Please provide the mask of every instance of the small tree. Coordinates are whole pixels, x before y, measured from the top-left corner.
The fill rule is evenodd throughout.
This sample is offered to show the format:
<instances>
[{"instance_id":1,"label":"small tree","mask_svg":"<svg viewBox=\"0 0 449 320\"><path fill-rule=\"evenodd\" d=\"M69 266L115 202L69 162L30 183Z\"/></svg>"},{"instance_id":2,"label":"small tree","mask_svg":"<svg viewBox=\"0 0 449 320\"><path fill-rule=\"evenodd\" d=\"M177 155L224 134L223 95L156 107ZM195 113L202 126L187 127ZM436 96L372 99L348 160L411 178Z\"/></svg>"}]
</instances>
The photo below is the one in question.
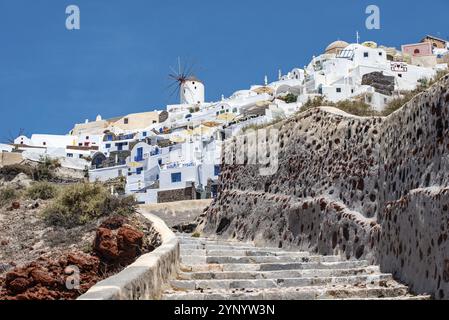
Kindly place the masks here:
<instances>
[{"instance_id":1,"label":"small tree","mask_svg":"<svg viewBox=\"0 0 449 320\"><path fill-rule=\"evenodd\" d=\"M33 171L33 179L36 181L47 181L53 179L55 176L55 171L59 168L61 167L60 161L56 159L52 159L48 157L41 157L40 161Z\"/></svg>"}]
</instances>

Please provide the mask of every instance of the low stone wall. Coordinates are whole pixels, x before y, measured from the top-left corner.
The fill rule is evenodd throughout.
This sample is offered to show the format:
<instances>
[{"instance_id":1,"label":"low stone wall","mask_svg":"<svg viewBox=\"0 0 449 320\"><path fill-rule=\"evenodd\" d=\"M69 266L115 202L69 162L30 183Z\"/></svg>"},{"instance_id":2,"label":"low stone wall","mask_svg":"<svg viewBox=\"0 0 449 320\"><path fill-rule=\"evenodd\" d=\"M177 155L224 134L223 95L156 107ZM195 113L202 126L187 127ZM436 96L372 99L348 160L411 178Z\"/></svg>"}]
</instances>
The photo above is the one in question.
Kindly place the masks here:
<instances>
[{"instance_id":1,"label":"low stone wall","mask_svg":"<svg viewBox=\"0 0 449 320\"><path fill-rule=\"evenodd\" d=\"M111 277L100 282L93 287L86 293L77 299L80 300L151 300L160 299L164 284L179 270L180 256L179 241L175 235L160 218L141 210L140 212L153 223L154 228L160 233L162 241L162 245L152 252L142 256L134 263L115 276Z\"/></svg>"},{"instance_id":2,"label":"low stone wall","mask_svg":"<svg viewBox=\"0 0 449 320\"><path fill-rule=\"evenodd\" d=\"M188 188L160 191L158 193L158 203L163 203L174 202L179 201L192 200L196 199L196 191L194 187L186 187Z\"/></svg>"},{"instance_id":3,"label":"low stone wall","mask_svg":"<svg viewBox=\"0 0 449 320\"><path fill-rule=\"evenodd\" d=\"M14 153L4 152L0 152L0 167L10 165L18 164L22 162L23 160L22 154L20 153Z\"/></svg>"},{"instance_id":4,"label":"low stone wall","mask_svg":"<svg viewBox=\"0 0 449 320\"><path fill-rule=\"evenodd\" d=\"M142 208L147 212L155 215L160 218L170 227L186 224L193 223L204 211L211 203L212 201L210 198L205 200L196 200L184 201L165 203L142 205Z\"/></svg>"}]
</instances>

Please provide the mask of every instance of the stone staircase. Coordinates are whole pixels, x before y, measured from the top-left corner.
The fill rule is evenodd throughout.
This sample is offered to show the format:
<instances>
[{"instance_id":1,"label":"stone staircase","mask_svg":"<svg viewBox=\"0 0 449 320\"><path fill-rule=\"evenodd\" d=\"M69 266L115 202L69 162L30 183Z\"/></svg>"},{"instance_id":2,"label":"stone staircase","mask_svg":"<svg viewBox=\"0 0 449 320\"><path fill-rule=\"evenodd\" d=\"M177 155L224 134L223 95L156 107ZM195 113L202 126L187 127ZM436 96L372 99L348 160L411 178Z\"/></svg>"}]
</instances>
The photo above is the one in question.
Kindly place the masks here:
<instances>
[{"instance_id":1,"label":"stone staircase","mask_svg":"<svg viewBox=\"0 0 449 320\"><path fill-rule=\"evenodd\" d=\"M182 265L176 280L172 280L163 296L163 300L299 300L324 299L428 299L428 296L414 296L409 293L407 287L398 283L393 279L391 274L384 274L380 272L379 267L370 265L367 261L345 261L336 256L324 256L312 255L306 252L291 252L276 248L260 248L248 243L211 240L204 238L193 238L189 235L180 235Z\"/></svg>"}]
</instances>

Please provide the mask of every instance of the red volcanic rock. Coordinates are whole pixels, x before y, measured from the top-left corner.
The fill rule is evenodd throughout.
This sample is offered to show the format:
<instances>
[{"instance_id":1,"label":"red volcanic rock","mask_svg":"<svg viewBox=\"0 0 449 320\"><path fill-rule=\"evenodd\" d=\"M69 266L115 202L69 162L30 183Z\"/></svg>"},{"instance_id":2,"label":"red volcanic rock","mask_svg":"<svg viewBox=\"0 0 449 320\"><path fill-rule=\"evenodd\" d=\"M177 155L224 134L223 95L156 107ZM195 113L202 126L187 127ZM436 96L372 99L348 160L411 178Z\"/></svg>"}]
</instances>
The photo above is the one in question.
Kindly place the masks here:
<instances>
[{"instance_id":1,"label":"red volcanic rock","mask_svg":"<svg viewBox=\"0 0 449 320\"><path fill-rule=\"evenodd\" d=\"M115 216L105 220L101 225L100 228L111 229L109 230L114 230L118 229L128 222L129 221L125 218L120 216Z\"/></svg>"},{"instance_id":2,"label":"red volcanic rock","mask_svg":"<svg viewBox=\"0 0 449 320\"><path fill-rule=\"evenodd\" d=\"M32 286L32 281L27 278L25 278L19 277L7 283L6 288L9 291L14 294L17 294L25 292L28 288Z\"/></svg>"},{"instance_id":3,"label":"red volcanic rock","mask_svg":"<svg viewBox=\"0 0 449 320\"><path fill-rule=\"evenodd\" d=\"M54 277L53 274L49 273L49 271L44 269L45 268L36 268L31 270L30 275L31 277L34 281L34 283L39 284L46 287L53 287L57 285L61 282L60 279Z\"/></svg>"},{"instance_id":4,"label":"red volcanic rock","mask_svg":"<svg viewBox=\"0 0 449 320\"><path fill-rule=\"evenodd\" d=\"M94 250L104 264L112 266L117 265L124 265L133 261L142 251L144 234L141 232L129 226L122 226L116 230L112 230L100 227L97 231L94 243Z\"/></svg>"},{"instance_id":5,"label":"red volcanic rock","mask_svg":"<svg viewBox=\"0 0 449 320\"><path fill-rule=\"evenodd\" d=\"M40 259L31 263L25 267L17 268L6 274L4 284L3 290L0 290L0 300L46 300L69 299L74 299L81 293L85 292L96 283L102 279L99 268L100 261L97 257L79 252L73 252L58 260ZM72 290L66 287L66 281L69 274L65 273L67 266L78 266L80 273L80 289Z\"/></svg>"},{"instance_id":6,"label":"red volcanic rock","mask_svg":"<svg viewBox=\"0 0 449 320\"><path fill-rule=\"evenodd\" d=\"M104 228L99 228L96 233L96 237L94 243L94 250L99 256L102 260L111 261L117 260L119 256L119 251L116 237L112 230Z\"/></svg>"},{"instance_id":7,"label":"red volcanic rock","mask_svg":"<svg viewBox=\"0 0 449 320\"><path fill-rule=\"evenodd\" d=\"M127 226L124 226L119 229L117 233L117 241L120 252L120 264L128 264L133 260L139 255L140 255L143 244L143 240L144 234L139 231Z\"/></svg>"},{"instance_id":8,"label":"red volcanic rock","mask_svg":"<svg viewBox=\"0 0 449 320\"><path fill-rule=\"evenodd\" d=\"M11 206L11 210L16 210L20 209L20 203L18 202L13 202Z\"/></svg>"},{"instance_id":9,"label":"red volcanic rock","mask_svg":"<svg viewBox=\"0 0 449 320\"><path fill-rule=\"evenodd\" d=\"M143 239L144 235L143 232L141 232L130 227L126 226L120 228L117 233L117 236L119 240L119 245L120 249L125 249L125 248L130 246L137 247L141 248L143 244Z\"/></svg>"},{"instance_id":10,"label":"red volcanic rock","mask_svg":"<svg viewBox=\"0 0 449 320\"><path fill-rule=\"evenodd\" d=\"M71 252L56 260L41 258L23 267L17 267L5 275L4 280L0 279L0 300L48 300L75 299L104 278L105 272L115 271L125 265L133 262L137 256L142 253L144 234L128 225L121 225L118 229L98 228L94 244L95 255L91 255L80 252ZM76 266L79 270L79 288L71 289L66 287L67 278L74 275L73 269L68 268ZM126 220L115 219L107 222L104 226L116 227Z\"/></svg>"},{"instance_id":11,"label":"red volcanic rock","mask_svg":"<svg viewBox=\"0 0 449 320\"><path fill-rule=\"evenodd\" d=\"M67 260L67 265L73 265L77 266L80 270L89 271L97 271L100 263L100 260L96 257L78 252L76 253L72 253L68 255Z\"/></svg>"}]
</instances>

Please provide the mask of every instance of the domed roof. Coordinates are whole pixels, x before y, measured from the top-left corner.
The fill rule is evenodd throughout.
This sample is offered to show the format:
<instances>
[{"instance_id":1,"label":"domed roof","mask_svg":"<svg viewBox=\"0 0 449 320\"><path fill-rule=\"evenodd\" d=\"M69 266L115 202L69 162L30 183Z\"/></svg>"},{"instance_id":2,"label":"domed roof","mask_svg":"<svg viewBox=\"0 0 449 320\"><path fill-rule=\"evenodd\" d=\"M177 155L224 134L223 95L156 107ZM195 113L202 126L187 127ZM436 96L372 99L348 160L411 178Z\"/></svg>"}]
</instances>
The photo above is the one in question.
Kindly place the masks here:
<instances>
[{"instance_id":1,"label":"domed roof","mask_svg":"<svg viewBox=\"0 0 449 320\"><path fill-rule=\"evenodd\" d=\"M194 75L188 77L184 80L189 81L193 81L203 83L202 81L195 76L192 76Z\"/></svg>"},{"instance_id":2,"label":"domed roof","mask_svg":"<svg viewBox=\"0 0 449 320\"><path fill-rule=\"evenodd\" d=\"M345 48L350 44L344 41L338 40L337 40L328 45L327 49L326 47L325 53L336 53L337 50L341 50Z\"/></svg>"}]
</instances>

